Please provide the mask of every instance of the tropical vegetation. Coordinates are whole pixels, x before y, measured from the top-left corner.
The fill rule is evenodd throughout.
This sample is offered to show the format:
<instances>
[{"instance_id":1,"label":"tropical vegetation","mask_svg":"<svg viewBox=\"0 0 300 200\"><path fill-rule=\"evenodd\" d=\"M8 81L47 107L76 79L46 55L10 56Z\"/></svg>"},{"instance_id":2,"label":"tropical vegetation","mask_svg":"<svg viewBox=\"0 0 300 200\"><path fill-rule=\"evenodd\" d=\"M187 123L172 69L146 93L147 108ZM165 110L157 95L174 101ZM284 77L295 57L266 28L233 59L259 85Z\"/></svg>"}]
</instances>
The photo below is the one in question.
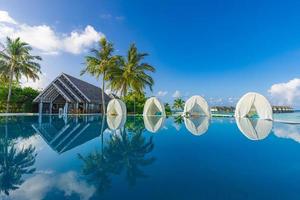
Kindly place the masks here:
<instances>
[{"instance_id":1,"label":"tropical vegetation","mask_svg":"<svg viewBox=\"0 0 300 200\"><path fill-rule=\"evenodd\" d=\"M131 44L127 53L126 57L119 56L119 61L115 68L112 68L111 72L110 81L110 86L112 90L117 92L121 94L121 96L125 97L129 91L133 91L137 93L143 93L147 86L152 92L152 87L154 83L153 79L149 73L155 72L155 68L148 63L142 62L144 58L149 54L145 53L140 53L137 48L135 44Z\"/></svg>"},{"instance_id":2,"label":"tropical vegetation","mask_svg":"<svg viewBox=\"0 0 300 200\"><path fill-rule=\"evenodd\" d=\"M85 61L85 68L81 72L82 75L86 73L96 77L98 79L101 75L102 79L102 102L105 102L104 95L104 91L108 89L121 96L125 102L128 108L128 113L141 113L145 100L144 90L148 87L152 92L152 88L154 81L150 74L150 73L155 72L155 68L149 64L143 61L148 54L139 52L135 44L131 44L127 53L127 56L125 57L118 55L114 55L114 51L113 44L109 42L104 38L102 38L99 43L100 45L100 49L92 49L91 51L92 55L86 56ZM105 113L105 104L103 107L103 113Z\"/></svg>"},{"instance_id":3,"label":"tropical vegetation","mask_svg":"<svg viewBox=\"0 0 300 200\"><path fill-rule=\"evenodd\" d=\"M12 91L13 83L14 81L18 83L23 75L27 79L35 80L39 79L40 69L40 65L37 61L41 61L41 57L31 55L31 50L32 50L31 46L24 42L20 38L12 39L8 37L4 46L4 50L0 51L0 78L8 81L9 85L8 86L7 103L6 108L6 112L9 112Z\"/></svg>"},{"instance_id":4,"label":"tropical vegetation","mask_svg":"<svg viewBox=\"0 0 300 200\"><path fill-rule=\"evenodd\" d=\"M184 109L185 101L180 98L176 98L178 99L175 99L173 105L173 109L179 110L183 110Z\"/></svg>"},{"instance_id":5,"label":"tropical vegetation","mask_svg":"<svg viewBox=\"0 0 300 200\"><path fill-rule=\"evenodd\" d=\"M166 115L171 115L172 113L171 107L169 103L166 103L164 104L165 110Z\"/></svg>"},{"instance_id":6,"label":"tropical vegetation","mask_svg":"<svg viewBox=\"0 0 300 200\"><path fill-rule=\"evenodd\" d=\"M103 104L102 109L103 114L105 114L106 109L105 104L104 92L106 89L106 81L110 80L112 75L113 74L109 73L112 69L110 68L116 68L117 62L119 60L119 56L114 56L113 54L114 50L113 45L112 43L107 41L106 38L102 38L99 42L100 49L95 48L91 50L92 55L86 56L85 58L85 62L86 68L81 71L81 75L88 73L98 79L102 76L102 92L101 96Z\"/></svg>"},{"instance_id":7,"label":"tropical vegetation","mask_svg":"<svg viewBox=\"0 0 300 200\"><path fill-rule=\"evenodd\" d=\"M33 101L35 97L39 94L39 91L29 87L22 88L17 84L13 84L11 88L11 92L13 95L11 96L10 103L10 112L19 113L30 113L38 111L36 110L38 109L33 106ZM6 112L6 101L8 94L8 85L7 83L5 84L1 84L0 87L0 112Z\"/></svg>"},{"instance_id":8,"label":"tropical vegetation","mask_svg":"<svg viewBox=\"0 0 300 200\"><path fill-rule=\"evenodd\" d=\"M122 98L125 104L126 104L128 114L129 113L139 114L143 113L143 108L147 98L146 97L144 93L139 93L134 91L130 91L127 95Z\"/></svg>"}]
</instances>

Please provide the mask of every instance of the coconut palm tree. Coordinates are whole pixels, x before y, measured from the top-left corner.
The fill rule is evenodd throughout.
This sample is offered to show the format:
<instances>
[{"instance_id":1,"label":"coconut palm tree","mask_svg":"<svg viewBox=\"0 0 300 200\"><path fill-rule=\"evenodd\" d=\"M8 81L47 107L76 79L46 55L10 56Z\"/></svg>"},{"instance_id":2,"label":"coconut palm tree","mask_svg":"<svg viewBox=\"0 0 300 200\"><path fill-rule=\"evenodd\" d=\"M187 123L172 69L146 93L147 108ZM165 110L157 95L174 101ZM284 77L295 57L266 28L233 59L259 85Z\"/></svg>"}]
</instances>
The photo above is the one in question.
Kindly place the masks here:
<instances>
[{"instance_id":1,"label":"coconut palm tree","mask_svg":"<svg viewBox=\"0 0 300 200\"><path fill-rule=\"evenodd\" d=\"M149 54L145 53L139 53L137 48L135 44L131 44L127 54L127 58L119 57L118 62L119 60L117 67L111 69L110 74L111 74L110 78L110 86L114 91L119 92L122 96L126 96L130 90L135 91L141 94L148 85L151 91L153 86L154 82L153 78L147 73L151 72L155 72L155 68L147 63L141 61Z\"/></svg>"},{"instance_id":2,"label":"coconut palm tree","mask_svg":"<svg viewBox=\"0 0 300 200\"><path fill-rule=\"evenodd\" d=\"M113 44L107 41L105 37L99 40L100 49L92 49L91 52L94 55L86 56L85 58L85 62L86 68L81 71L81 75L88 73L93 76L95 76L98 80L101 75L102 77L102 95L101 93L103 113L104 115L106 110L105 107L105 100L104 93L106 84L105 84L109 79L109 75L108 70L116 65L118 58L118 56L113 56L114 48L113 49Z\"/></svg>"},{"instance_id":3,"label":"coconut palm tree","mask_svg":"<svg viewBox=\"0 0 300 200\"><path fill-rule=\"evenodd\" d=\"M29 44L24 42L19 38L15 39L7 38L6 44L4 50L0 51L0 75L2 79L5 78L9 80L9 90L7 100L7 105L6 112L10 111L9 110L9 104L11 97L11 93L13 80L19 83L20 78L24 75L27 79L31 79L35 80L39 79L40 68L40 64L35 61L41 61L41 57L37 56L33 56L30 54L32 49Z\"/></svg>"},{"instance_id":4,"label":"coconut palm tree","mask_svg":"<svg viewBox=\"0 0 300 200\"><path fill-rule=\"evenodd\" d=\"M184 108L185 101L180 98L178 98L174 100L173 108L176 109L181 110L185 109Z\"/></svg>"}]
</instances>

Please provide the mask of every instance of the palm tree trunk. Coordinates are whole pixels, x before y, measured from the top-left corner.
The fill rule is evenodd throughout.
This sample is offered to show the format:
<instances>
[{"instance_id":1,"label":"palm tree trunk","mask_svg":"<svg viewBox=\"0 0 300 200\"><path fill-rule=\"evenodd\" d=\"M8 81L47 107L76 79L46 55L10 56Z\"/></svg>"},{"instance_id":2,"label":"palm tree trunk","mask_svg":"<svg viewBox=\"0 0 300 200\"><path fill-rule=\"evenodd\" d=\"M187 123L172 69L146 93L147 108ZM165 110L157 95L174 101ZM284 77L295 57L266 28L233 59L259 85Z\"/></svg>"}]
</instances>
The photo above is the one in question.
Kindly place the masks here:
<instances>
[{"instance_id":1,"label":"palm tree trunk","mask_svg":"<svg viewBox=\"0 0 300 200\"><path fill-rule=\"evenodd\" d=\"M102 87L102 106L103 110L102 111L104 117L106 110L105 100L104 96L105 84L105 73L103 74Z\"/></svg>"},{"instance_id":2,"label":"palm tree trunk","mask_svg":"<svg viewBox=\"0 0 300 200\"><path fill-rule=\"evenodd\" d=\"M13 74L13 65L11 65L9 79L9 90L7 100L6 113L10 112L9 111L9 106L11 95L12 86Z\"/></svg>"}]
</instances>

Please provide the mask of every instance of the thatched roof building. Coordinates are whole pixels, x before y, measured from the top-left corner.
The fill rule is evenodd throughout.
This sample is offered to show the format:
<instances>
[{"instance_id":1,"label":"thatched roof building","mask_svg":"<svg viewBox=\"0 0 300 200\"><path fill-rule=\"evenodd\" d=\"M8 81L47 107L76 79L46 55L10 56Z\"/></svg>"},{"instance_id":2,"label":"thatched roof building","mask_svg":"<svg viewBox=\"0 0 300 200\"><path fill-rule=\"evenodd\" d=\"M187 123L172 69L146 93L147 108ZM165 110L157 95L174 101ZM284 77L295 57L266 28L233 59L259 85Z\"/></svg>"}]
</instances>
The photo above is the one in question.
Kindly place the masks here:
<instances>
[{"instance_id":1,"label":"thatched roof building","mask_svg":"<svg viewBox=\"0 0 300 200\"><path fill-rule=\"evenodd\" d=\"M64 73L62 73L49 84L34 100L34 102L39 103L39 113L57 113L61 112L66 113L83 113L100 112L103 103L101 97L102 90L99 88L91 84L69 75ZM107 104L111 97L105 94L105 103Z\"/></svg>"}]
</instances>

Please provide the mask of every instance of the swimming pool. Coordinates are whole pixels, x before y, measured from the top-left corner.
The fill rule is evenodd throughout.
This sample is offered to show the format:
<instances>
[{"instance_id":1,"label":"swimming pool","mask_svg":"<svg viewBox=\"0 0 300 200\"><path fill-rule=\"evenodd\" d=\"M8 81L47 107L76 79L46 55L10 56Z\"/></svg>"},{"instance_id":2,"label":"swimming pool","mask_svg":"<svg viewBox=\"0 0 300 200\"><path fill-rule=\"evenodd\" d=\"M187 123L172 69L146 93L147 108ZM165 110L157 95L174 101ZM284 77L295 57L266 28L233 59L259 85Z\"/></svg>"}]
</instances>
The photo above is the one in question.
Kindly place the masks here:
<instances>
[{"instance_id":1,"label":"swimming pool","mask_svg":"<svg viewBox=\"0 0 300 200\"><path fill-rule=\"evenodd\" d=\"M0 117L0 124L0 190L2 199L114 199L298 199L300 195L299 185L300 177L300 126L277 123L271 123L252 121L236 122L233 118L193 119L188 121L179 117L163 119L157 118L127 117L127 119L105 119L98 115L61 117L47 115L40 117L36 116ZM125 123L125 128L118 125Z\"/></svg>"}]
</instances>

